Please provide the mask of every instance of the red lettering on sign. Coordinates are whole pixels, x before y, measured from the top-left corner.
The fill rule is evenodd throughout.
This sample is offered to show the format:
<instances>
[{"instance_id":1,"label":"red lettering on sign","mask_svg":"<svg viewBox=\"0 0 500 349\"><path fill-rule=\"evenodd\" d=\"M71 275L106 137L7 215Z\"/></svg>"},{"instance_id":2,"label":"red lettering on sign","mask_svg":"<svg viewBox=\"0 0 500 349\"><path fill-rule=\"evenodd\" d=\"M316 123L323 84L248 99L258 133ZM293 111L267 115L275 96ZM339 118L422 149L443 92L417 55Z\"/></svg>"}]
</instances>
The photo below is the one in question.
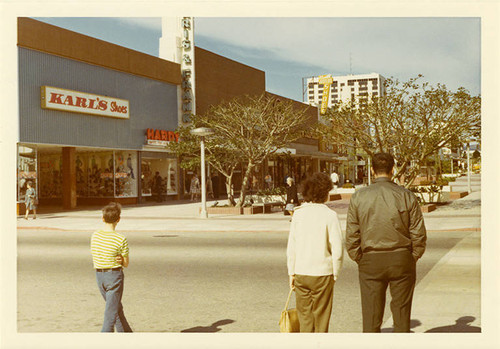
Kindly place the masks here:
<instances>
[{"instance_id":1,"label":"red lettering on sign","mask_svg":"<svg viewBox=\"0 0 500 349\"><path fill-rule=\"evenodd\" d=\"M161 140L163 141L167 141L167 131L161 130Z\"/></svg>"},{"instance_id":2,"label":"red lettering on sign","mask_svg":"<svg viewBox=\"0 0 500 349\"><path fill-rule=\"evenodd\" d=\"M63 104L62 100L63 94L51 93L51 97L50 102L51 103Z\"/></svg>"},{"instance_id":3,"label":"red lettering on sign","mask_svg":"<svg viewBox=\"0 0 500 349\"><path fill-rule=\"evenodd\" d=\"M161 130L153 129L149 128L147 129L146 130L146 138L152 140L171 141L178 142L179 140L179 132Z\"/></svg>"},{"instance_id":4,"label":"red lettering on sign","mask_svg":"<svg viewBox=\"0 0 500 349\"><path fill-rule=\"evenodd\" d=\"M64 101L63 104L67 105L74 106L73 100L72 96L67 96Z\"/></svg>"},{"instance_id":5,"label":"red lettering on sign","mask_svg":"<svg viewBox=\"0 0 500 349\"><path fill-rule=\"evenodd\" d=\"M112 102L110 111L113 112L123 113L127 113L127 107L125 106L119 106L116 102Z\"/></svg>"},{"instance_id":6,"label":"red lettering on sign","mask_svg":"<svg viewBox=\"0 0 500 349\"><path fill-rule=\"evenodd\" d=\"M153 129L148 128L147 131L147 139L154 139L155 130Z\"/></svg>"},{"instance_id":7,"label":"red lettering on sign","mask_svg":"<svg viewBox=\"0 0 500 349\"><path fill-rule=\"evenodd\" d=\"M98 109L102 111L106 110L107 108L107 102L103 100L100 100L98 104Z\"/></svg>"},{"instance_id":8,"label":"red lettering on sign","mask_svg":"<svg viewBox=\"0 0 500 349\"><path fill-rule=\"evenodd\" d=\"M78 97L76 97L76 100L75 105L79 107L86 108L87 108L86 100L87 102L86 98Z\"/></svg>"}]
</instances>

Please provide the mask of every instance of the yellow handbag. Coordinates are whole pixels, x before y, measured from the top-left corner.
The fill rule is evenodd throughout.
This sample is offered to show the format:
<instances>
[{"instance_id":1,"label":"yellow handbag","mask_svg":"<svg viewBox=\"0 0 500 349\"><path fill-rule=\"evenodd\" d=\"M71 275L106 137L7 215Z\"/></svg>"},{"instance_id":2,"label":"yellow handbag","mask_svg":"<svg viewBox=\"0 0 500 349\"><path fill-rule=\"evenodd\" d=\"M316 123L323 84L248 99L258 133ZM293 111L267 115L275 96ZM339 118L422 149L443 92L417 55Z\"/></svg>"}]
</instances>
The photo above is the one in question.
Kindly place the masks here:
<instances>
[{"instance_id":1,"label":"yellow handbag","mask_svg":"<svg viewBox=\"0 0 500 349\"><path fill-rule=\"evenodd\" d=\"M284 309L281 313L280 320L279 319L280 332L283 333L300 332L300 326L297 312L296 308L288 309L288 305L290 300L291 295L293 291L291 288Z\"/></svg>"}]
</instances>

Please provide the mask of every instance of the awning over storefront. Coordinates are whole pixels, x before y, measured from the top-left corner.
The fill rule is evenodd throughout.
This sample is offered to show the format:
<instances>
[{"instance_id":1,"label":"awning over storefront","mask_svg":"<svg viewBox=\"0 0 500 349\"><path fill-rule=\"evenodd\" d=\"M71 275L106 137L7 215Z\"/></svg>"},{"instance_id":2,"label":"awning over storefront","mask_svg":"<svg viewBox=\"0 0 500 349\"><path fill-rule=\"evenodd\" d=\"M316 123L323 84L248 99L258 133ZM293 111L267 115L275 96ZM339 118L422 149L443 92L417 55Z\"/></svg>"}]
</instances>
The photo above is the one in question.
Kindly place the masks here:
<instances>
[{"instance_id":1,"label":"awning over storefront","mask_svg":"<svg viewBox=\"0 0 500 349\"><path fill-rule=\"evenodd\" d=\"M335 161L340 159L339 155L334 153L329 153L318 151L312 151L300 149L297 151L295 155L298 156L308 156L322 160L326 160Z\"/></svg>"}]
</instances>

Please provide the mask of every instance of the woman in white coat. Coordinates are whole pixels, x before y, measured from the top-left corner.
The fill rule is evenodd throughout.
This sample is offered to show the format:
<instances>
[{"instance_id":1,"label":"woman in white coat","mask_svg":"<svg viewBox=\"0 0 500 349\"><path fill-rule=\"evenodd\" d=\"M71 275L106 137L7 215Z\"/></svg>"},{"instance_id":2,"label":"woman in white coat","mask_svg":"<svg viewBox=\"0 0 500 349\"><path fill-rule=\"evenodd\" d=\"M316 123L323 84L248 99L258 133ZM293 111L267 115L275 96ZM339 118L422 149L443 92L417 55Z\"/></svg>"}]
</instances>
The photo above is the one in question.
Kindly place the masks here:
<instances>
[{"instance_id":1,"label":"woman in white coat","mask_svg":"<svg viewBox=\"0 0 500 349\"><path fill-rule=\"evenodd\" d=\"M326 173L315 173L303 182L301 190L305 202L295 210L291 223L287 249L287 265L291 288L295 290L296 296L296 302L301 332L328 332L332 308L334 283L342 266L343 258L344 240L337 214L324 204L328 199L329 193L333 186L331 179Z\"/></svg>"}]
</instances>

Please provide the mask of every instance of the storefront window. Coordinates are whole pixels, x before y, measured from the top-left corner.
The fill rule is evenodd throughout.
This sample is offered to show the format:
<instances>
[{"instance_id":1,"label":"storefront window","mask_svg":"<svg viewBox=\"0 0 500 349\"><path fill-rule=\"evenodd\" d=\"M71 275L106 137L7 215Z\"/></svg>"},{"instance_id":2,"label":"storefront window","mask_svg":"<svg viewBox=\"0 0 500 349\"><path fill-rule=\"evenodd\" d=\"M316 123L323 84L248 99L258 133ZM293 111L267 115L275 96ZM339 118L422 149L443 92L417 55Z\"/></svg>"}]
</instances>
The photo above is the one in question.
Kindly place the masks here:
<instances>
[{"instance_id":1,"label":"storefront window","mask_svg":"<svg viewBox=\"0 0 500 349\"><path fill-rule=\"evenodd\" d=\"M122 151L115 151L115 197L137 197L137 178L136 180L137 170L136 166L137 162L137 157L136 152Z\"/></svg>"},{"instance_id":2,"label":"storefront window","mask_svg":"<svg viewBox=\"0 0 500 349\"><path fill-rule=\"evenodd\" d=\"M38 154L39 158L39 194L40 198L62 198L62 157L61 153L43 153L41 152Z\"/></svg>"},{"instance_id":3,"label":"storefront window","mask_svg":"<svg viewBox=\"0 0 500 349\"><path fill-rule=\"evenodd\" d=\"M142 196L150 196L155 195L159 192L155 185L154 180L157 171L162 180L159 188L161 195L173 195L178 194L177 181L177 160L174 158L151 158L143 156L142 158L141 167L142 179L141 177Z\"/></svg>"},{"instance_id":4,"label":"storefront window","mask_svg":"<svg viewBox=\"0 0 500 349\"><path fill-rule=\"evenodd\" d=\"M114 157L112 151L106 151L104 152L86 153L88 164L88 197L114 197L114 180L113 176L114 168ZM84 188L85 177L81 178L80 186ZM82 194L85 189L81 189ZM77 180L77 188L79 184ZM84 158L83 153L81 158Z\"/></svg>"},{"instance_id":5,"label":"storefront window","mask_svg":"<svg viewBox=\"0 0 500 349\"><path fill-rule=\"evenodd\" d=\"M32 186L38 194L37 157L37 149L33 147L18 145L18 164L17 168L18 176L17 200L23 202L25 197L25 193L27 188L26 185L29 180L32 184Z\"/></svg>"}]
</instances>

